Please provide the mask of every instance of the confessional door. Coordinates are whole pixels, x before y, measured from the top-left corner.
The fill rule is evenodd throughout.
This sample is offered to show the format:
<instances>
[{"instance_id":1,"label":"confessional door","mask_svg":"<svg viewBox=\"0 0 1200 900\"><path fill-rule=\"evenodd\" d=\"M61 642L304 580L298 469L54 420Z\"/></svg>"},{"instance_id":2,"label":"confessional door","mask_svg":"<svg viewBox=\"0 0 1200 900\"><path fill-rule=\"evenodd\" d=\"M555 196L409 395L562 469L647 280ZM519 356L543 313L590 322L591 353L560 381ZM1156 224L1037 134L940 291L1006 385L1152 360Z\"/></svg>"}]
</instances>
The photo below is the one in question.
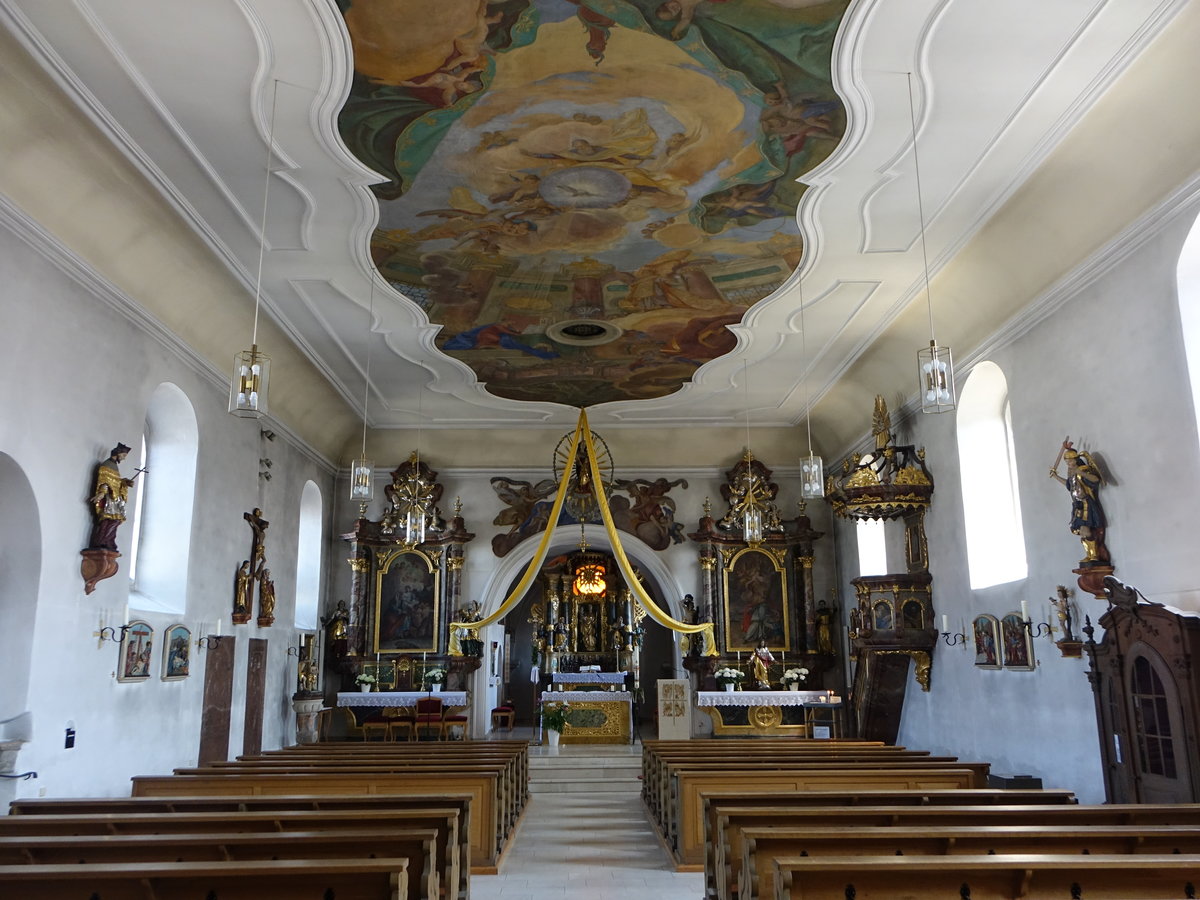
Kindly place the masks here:
<instances>
[{"instance_id":1,"label":"confessional door","mask_svg":"<svg viewBox=\"0 0 1200 900\"><path fill-rule=\"evenodd\" d=\"M1100 619L1106 633L1101 643L1089 644L1107 798L1112 803L1194 803L1200 801L1200 762L1196 745L1197 706L1200 690L1194 668L1182 662L1194 651L1200 632L1200 620L1148 604L1139 604L1131 609L1113 608Z\"/></svg>"}]
</instances>

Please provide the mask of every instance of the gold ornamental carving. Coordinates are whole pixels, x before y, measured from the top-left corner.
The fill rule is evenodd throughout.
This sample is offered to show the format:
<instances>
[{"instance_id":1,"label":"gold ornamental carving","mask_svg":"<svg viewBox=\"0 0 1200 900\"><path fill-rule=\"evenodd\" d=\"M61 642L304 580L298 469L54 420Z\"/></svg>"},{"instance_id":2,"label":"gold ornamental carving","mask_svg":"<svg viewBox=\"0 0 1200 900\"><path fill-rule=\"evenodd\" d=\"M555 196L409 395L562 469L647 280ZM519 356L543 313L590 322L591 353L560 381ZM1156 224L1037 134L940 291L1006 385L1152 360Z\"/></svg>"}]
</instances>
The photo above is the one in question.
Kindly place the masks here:
<instances>
[{"instance_id":1,"label":"gold ornamental carving","mask_svg":"<svg viewBox=\"0 0 1200 900\"><path fill-rule=\"evenodd\" d=\"M458 556L447 557L446 567L449 572L458 571L462 570L464 563L464 557Z\"/></svg>"},{"instance_id":2,"label":"gold ornamental carving","mask_svg":"<svg viewBox=\"0 0 1200 900\"><path fill-rule=\"evenodd\" d=\"M713 557L706 557L700 557L700 565L702 570L707 571L711 571L715 569L716 563L716 559Z\"/></svg>"},{"instance_id":3,"label":"gold ornamental carving","mask_svg":"<svg viewBox=\"0 0 1200 900\"><path fill-rule=\"evenodd\" d=\"M748 706L747 719L751 727L759 729L772 729L781 725L783 720L781 707L776 706Z\"/></svg>"},{"instance_id":4,"label":"gold ornamental carving","mask_svg":"<svg viewBox=\"0 0 1200 900\"><path fill-rule=\"evenodd\" d=\"M347 560L352 572L361 574L367 572L369 568L369 560L365 557L352 557Z\"/></svg>"},{"instance_id":5,"label":"gold ornamental carving","mask_svg":"<svg viewBox=\"0 0 1200 900\"><path fill-rule=\"evenodd\" d=\"M913 659L915 666L914 676L924 692L930 692L931 668L931 658L929 652L922 650L877 649L872 651L877 655L906 655Z\"/></svg>"}]
</instances>

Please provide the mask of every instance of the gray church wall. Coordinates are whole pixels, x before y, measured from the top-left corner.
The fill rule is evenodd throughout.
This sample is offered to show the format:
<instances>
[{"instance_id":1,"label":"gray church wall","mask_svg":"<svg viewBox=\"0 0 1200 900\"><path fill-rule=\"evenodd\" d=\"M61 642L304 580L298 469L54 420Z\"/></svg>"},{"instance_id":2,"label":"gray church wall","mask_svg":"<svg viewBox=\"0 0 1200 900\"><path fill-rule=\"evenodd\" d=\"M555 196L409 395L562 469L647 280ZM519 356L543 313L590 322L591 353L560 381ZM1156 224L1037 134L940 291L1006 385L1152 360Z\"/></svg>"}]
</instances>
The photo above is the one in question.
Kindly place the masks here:
<instances>
[{"instance_id":1,"label":"gray church wall","mask_svg":"<svg viewBox=\"0 0 1200 900\"><path fill-rule=\"evenodd\" d=\"M3 602L20 604L30 625L8 633L9 640L28 646L27 691L18 679L5 679L5 715L27 710L33 714L33 740L19 752L18 769L38 771L39 778L16 786L17 796L99 796L128 794L132 774L161 774L195 762L198 749L205 654L193 645L188 679L161 681L164 628L181 621L199 638L201 624L223 619L224 633L237 635L230 756L240 752L248 637L270 640L263 745L268 749L294 740L289 696L294 689L295 663L285 652L296 640L293 614L297 518L302 485L310 478L322 489L326 523L330 522L332 469L294 445L280 429L274 441L262 441L257 421L236 419L226 414L227 390L214 368L192 357L109 285L91 281L72 258L9 208L0 235L0 271L7 273L0 304L9 352L0 357L0 376L8 386L0 419L0 449L27 478L37 502L38 517L19 524L32 530L43 549L37 586ZM129 600L128 555L132 531L129 521L118 530L121 570L86 596L79 569L91 526L88 498L95 466L117 442L138 446L151 394L164 381L178 385L194 409L199 435L190 555L183 614L129 611L156 629L148 681L117 683L117 645L94 638L102 609L118 620ZM241 514L257 505L268 519L267 561L277 588L276 623L270 628L230 625L233 577L237 564L249 554L250 532ZM272 458L271 481L259 479L259 458ZM75 729L75 748L64 747L68 724ZM32 236L50 256L34 250L24 238ZM122 468L127 478L134 469L133 453Z\"/></svg>"},{"instance_id":2,"label":"gray church wall","mask_svg":"<svg viewBox=\"0 0 1200 900\"><path fill-rule=\"evenodd\" d=\"M1079 612L1078 632L1085 614L1095 622L1107 604L1078 589L1072 571L1084 555L1078 539L1069 531L1070 500L1064 487L1048 476L1062 440L1069 435L1076 446L1102 455L1114 479L1100 494L1109 522L1107 540L1118 578L1141 589L1150 599L1188 610L1200 609L1200 593L1195 588L1195 510L1200 507L1200 453L1176 301L1175 272L1179 250L1195 218L1195 204L1094 281L1079 288L1069 300L1028 333L987 353L1007 378L1028 568L1026 579L973 591L969 584L954 415L914 416L897 427L902 442L925 446L937 486L927 523L936 614L948 614L953 632L982 612L1001 617L1028 601L1033 621L1045 622L1057 584L1072 587ZM993 772L1037 774L1047 787L1072 788L1084 802L1103 802L1104 795L1093 702L1085 659L1065 659L1049 638L1034 640L1034 671L976 669L973 648L938 646L929 694L909 682L899 743L993 763ZM854 538L850 527L840 527L843 546Z\"/></svg>"}]
</instances>

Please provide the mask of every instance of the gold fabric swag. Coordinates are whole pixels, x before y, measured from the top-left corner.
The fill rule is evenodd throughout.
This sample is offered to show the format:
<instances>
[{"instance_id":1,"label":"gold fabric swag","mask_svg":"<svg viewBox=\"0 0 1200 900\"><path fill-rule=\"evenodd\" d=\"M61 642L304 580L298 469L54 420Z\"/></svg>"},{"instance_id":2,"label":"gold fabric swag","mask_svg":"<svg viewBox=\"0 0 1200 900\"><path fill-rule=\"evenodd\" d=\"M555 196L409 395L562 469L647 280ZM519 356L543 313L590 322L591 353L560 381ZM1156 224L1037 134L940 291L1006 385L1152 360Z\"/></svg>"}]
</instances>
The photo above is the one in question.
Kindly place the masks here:
<instances>
[{"instance_id":1,"label":"gold fabric swag","mask_svg":"<svg viewBox=\"0 0 1200 900\"><path fill-rule=\"evenodd\" d=\"M476 622L451 622L450 656L461 656L461 638L468 634L477 635L478 630L497 622L518 604L534 581L548 553L554 530L558 523L582 443L588 463L589 473L604 526L620 571L634 596L654 621L673 631L690 635L699 633L702 637L702 653L706 656L717 656L712 623L688 624L675 619L662 610L646 591L628 559L612 517L607 498L602 488L603 482L585 410L581 409L576 429L572 437L569 455L562 468L562 476L547 525L534 556L528 564L518 584L495 612Z\"/></svg>"}]
</instances>

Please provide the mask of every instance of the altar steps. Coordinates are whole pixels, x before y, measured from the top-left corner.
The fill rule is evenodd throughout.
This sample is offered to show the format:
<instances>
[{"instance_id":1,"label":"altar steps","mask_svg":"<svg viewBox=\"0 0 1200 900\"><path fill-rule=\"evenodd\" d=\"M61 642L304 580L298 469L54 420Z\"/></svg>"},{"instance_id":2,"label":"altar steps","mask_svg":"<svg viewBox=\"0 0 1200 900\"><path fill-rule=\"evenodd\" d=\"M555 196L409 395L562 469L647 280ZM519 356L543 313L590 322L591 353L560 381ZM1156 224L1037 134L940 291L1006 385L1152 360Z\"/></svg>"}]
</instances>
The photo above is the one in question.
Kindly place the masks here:
<instances>
[{"instance_id":1,"label":"altar steps","mask_svg":"<svg viewBox=\"0 0 1200 900\"><path fill-rule=\"evenodd\" d=\"M530 794L545 793L591 793L640 794L642 763L640 747L597 745L561 745L557 750L547 747L531 747L529 790Z\"/></svg>"}]
</instances>

